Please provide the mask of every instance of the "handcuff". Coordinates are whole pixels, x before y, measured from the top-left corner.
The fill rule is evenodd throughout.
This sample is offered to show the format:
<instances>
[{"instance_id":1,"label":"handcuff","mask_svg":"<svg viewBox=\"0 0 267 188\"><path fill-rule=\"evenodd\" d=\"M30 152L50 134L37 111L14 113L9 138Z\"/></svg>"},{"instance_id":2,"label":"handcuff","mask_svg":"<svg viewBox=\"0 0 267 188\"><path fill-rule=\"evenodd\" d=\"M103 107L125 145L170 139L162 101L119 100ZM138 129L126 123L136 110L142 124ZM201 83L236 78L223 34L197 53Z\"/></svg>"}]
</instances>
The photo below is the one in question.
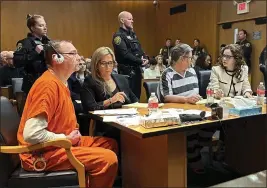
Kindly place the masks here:
<instances>
[{"instance_id":1,"label":"handcuff","mask_svg":"<svg viewBox=\"0 0 267 188\"><path fill-rule=\"evenodd\" d=\"M41 172L45 170L47 165L46 161L42 154L36 154L37 157L34 159L33 166L34 170L38 172Z\"/></svg>"}]
</instances>

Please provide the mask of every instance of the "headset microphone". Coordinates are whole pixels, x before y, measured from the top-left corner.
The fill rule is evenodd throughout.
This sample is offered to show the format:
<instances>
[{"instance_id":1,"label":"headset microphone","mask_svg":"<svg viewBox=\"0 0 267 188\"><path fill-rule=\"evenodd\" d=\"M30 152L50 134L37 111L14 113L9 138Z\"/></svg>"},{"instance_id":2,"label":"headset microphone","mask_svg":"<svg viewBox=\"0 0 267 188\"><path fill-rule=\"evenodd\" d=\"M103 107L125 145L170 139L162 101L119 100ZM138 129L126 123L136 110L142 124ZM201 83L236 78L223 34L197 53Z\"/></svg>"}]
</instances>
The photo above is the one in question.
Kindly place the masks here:
<instances>
[{"instance_id":1,"label":"headset microphone","mask_svg":"<svg viewBox=\"0 0 267 188\"><path fill-rule=\"evenodd\" d=\"M53 59L59 64L60 64L64 62L64 56L61 54L57 52L57 51L51 43L47 44L53 49L56 54L56 55Z\"/></svg>"}]
</instances>

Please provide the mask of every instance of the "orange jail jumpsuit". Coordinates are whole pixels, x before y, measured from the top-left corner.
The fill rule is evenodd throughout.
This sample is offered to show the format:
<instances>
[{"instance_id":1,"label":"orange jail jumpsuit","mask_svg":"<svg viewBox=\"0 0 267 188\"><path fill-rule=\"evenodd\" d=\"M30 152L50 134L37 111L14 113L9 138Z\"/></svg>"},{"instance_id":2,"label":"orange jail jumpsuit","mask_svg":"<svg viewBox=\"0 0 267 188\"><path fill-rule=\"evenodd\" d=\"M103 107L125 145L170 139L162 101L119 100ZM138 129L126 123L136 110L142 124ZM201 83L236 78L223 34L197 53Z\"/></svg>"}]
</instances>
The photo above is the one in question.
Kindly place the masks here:
<instances>
[{"instance_id":1,"label":"orange jail jumpsuit","mask_svg":"<svg viewBox=\"0 0 267 188\"><path fill-rule=\"evenodd\" d=\"M47 129L49 131L58 134L63 134L68 135L76 128L77 122L73 105L70 96L70 90L54 75L50 71L46 71L34 84L29 93L26 102L17 135L18 140L20 145L30 145L23 139L23 131L27 120L41 114L46 114L48 124ZM93 188L107 188L112 187L117 173L118 163L116 154L113 152L117 152L118 148L116 141L112 139L101 137L96 137L82 136L79 144L71 149L77 159L84 164L88 177L87 185ZM47 164L45 171L55 171L73 169L75 168L71 165L63 148L58 148L54 147L44 151L43 156ZM19 154L22 162L22 166L25 170L34 171L32 153Z\"/></svg>"}]
</instances>

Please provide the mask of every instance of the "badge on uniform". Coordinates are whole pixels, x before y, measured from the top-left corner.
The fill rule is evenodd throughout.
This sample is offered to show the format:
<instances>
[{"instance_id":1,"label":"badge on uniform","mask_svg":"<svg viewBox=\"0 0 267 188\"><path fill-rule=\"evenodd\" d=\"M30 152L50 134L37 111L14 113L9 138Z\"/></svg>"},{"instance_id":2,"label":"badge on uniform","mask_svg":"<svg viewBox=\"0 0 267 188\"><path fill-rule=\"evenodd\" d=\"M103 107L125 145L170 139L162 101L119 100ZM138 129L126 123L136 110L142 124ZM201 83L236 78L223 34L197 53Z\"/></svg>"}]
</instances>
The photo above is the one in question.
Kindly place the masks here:
<instances>
[{"instance_id":1,"label":"badge on uniform","mask_svg":"<svg viewBox=\"0 0 267 188\"><path fill-rule=\"evenodd\" d=\"M20 51L22 47L22 43L18 43L16 49L16 51Z\"/></svg>"},{"instance_id":2,"label":"badge on uniform","mask_svg":"<svg viewBox=\"0 0 267 188\"><path fill-rule=\"evenodd\" d=\"M118 36L114 38L114 42L116 45L120 45L121 41L121 37L119 36Z\"/></svg>"},{"instance_id":3,"label":"badge on uniform","mask_svg":"<svg viewBox=\"0 0 267 188\"><path fill-rule=\"evenodd\" d=\"M246 47L250 47L250 43L246 43L245 45Z\"/></svg>"}]
</instances>

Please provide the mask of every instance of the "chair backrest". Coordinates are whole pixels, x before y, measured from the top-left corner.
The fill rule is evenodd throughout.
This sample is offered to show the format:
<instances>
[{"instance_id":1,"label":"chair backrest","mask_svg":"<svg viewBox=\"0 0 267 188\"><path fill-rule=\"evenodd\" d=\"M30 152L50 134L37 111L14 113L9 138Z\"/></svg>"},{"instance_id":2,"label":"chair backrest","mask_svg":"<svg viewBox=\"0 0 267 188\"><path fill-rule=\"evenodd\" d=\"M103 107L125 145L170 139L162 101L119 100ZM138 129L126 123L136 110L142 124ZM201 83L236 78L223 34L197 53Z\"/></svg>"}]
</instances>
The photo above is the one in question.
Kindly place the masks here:
<instances>
[{"instance_id":1,"label":"chair backrest","mask_svg":"<svg viewBox=\"0 0 267 188\"><path fill-rule=\"evenodd\" d=\"M17 139L17 133L20 120L18 114L14 108L9 100L5 97L1 97L1 101L0 108L1 106L0 133L0 146L11 146L16 145L18 144ZM14 170L18 165L20 162L19 156L16 154L7 154L1 153L1 148L0 150L0 187L4 187L7 185L7 181L9 176Z\"/></svg>"},{"instance_id":2,"label":"chair backrest","mask_svg":"<svg viewBox=\"0 0 267 188\"><path fill-rule=\"evenodd\" d=\"M206 89L210 81L211 70L203 70L199 71L199 92L200 96L203 96L201 97L206 98Z\"/></svg>"},{"instance_id":3,"label":"chair backrest","mask_svg":"<svg viewBox=\"0 0 267 188\"><path fill-rule=\"evenodd\" d=\"M147 81L149 82L144 82L143 85L144 89L145 88L147 99L148 100L152 92L153 92L157 93L157 89L159 84L159 81Z\"/></svg>"},{"instance_id":4,"label":"chair backrest","mask_svg":"<svg viewBox=\"0 0 267 188\"><path fill-rule=\"evenodd\" d=\"M16 96L16 92L23 92L22 89L23 78L12 78L12 82L13 92L14 96Z\"/></svg>"},{"instance_id":5,"label":"chair backrest","mask_svg":"<svg viewBox=\"0 0 267 188\"><path fill-rule=\"evenodd\" d=\"M129 83L130 76L126 75L125 75L119 74L123 76L124 76L128 83L129 86L130 81Z\"/></svg>"}]
</instances>

